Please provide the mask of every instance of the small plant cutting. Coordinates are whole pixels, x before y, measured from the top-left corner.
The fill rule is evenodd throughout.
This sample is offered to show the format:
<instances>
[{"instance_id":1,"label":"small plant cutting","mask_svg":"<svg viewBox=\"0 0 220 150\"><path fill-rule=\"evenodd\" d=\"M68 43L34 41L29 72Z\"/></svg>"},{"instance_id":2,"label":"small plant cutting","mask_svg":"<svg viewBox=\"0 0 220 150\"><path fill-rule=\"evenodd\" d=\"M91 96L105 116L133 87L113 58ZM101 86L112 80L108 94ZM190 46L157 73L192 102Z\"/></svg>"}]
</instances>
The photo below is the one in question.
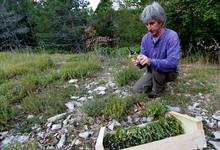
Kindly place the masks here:
<instances>
[{"instance_id":1,"label":"small plant cutting","mask_svg":"<svg viewBox=\"0 0 220 150\"><path fill-rule=\"evenodd\" d=\"M131 58L137 58L138 54L136 52L132 51L131 51L129 47L127 47L129 53L128 57Z\"/></svg>"},{"instance_id":2,"label":"small plant cutting","mask_svg":"<svg viewBox=\"0 0 220 150\"><path fill-rule=\"evenodd\" d=\"M158 121L149 123L144 127L130 126L129 128L121 127L117 128L115 134L112 134L108 133L105 137L103 141L103 145L105 149L106 150L118 149L122 149L148 143L166 138L179 135L184 133L184 132L181 126L181 122L174 117L172 116L167 115L165 116L160 118Z\"/></svg>"}]
</instances>

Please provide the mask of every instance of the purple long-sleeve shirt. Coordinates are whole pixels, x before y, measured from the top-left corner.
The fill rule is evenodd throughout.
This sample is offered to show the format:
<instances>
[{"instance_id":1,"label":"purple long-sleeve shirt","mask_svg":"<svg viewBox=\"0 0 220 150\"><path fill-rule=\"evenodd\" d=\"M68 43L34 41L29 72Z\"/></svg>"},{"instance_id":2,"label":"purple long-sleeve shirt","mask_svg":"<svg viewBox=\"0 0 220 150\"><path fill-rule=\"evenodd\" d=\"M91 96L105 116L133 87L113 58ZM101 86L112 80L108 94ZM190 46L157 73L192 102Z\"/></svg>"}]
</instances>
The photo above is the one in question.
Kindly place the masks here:
<instances>
[{"instance_id":1,"label":"purple long-sleeve shirt","mask_svg":"<svg viewBox=\"0 0 220 150\"><path fill-rule=\"evenodd\" d=\"M140 55L145 55L151 59L151 63L150 66L147 66L147 69L150 74L151 72L151 66L154 70L162 72L168 72L173 71L177 72L178 71L177 67L179 62L180 56L180 45L179 38L176 32L172 30L166 28L165 27L163 32L156 42L154 44L153 37L150 33L148 33L142 38L141 49ZM139 64L138 67L140 68L142 68L145 67Z\"/></svg>"}]
</instances>

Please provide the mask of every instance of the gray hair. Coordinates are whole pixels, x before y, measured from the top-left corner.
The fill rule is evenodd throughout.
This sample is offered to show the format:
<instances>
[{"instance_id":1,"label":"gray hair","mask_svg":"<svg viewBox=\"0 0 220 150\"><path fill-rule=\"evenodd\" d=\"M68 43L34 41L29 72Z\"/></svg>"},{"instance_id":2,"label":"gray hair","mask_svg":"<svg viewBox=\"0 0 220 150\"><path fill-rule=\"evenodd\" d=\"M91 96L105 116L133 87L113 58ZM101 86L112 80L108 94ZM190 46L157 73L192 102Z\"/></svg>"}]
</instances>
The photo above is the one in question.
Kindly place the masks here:
<instances>
[{"instance_id":1,"label":"gray hair","mask_svg":"<svg viewBox=\"0 0 220 150\"><path fill-rule=\"evenodd\" d=\"M150 5L147 5L143 11L141 15L141 19L143 22L144 23L152 21L152 19L154 19L158 21L159 23L162 22L163 22L163 26L165 26L166 19L166 15L165 11L161 5L156 2L154 2Z\"/></svg>"}]
</instances>

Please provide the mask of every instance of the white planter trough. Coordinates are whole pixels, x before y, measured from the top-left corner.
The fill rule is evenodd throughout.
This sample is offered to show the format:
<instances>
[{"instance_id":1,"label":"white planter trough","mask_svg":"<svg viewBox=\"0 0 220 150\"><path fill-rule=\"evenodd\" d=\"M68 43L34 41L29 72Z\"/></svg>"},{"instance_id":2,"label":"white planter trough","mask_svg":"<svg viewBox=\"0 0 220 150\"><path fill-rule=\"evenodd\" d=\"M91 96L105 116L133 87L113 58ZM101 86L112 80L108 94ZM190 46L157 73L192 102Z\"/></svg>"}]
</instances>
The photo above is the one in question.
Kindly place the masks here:
<instances>
[{"instance_id":1,"label":"white planter trough","mask_svg":"<svg viewBox=\"0 0 220 150\"><path fill-rule=\"evenodd\" d=\"M163 149L170 150L188 150L199 149L207 147L205 136L203 128L202 121L198 119L185 115L175 112L169 112L169 114L173 116L177 119L182 122L182 127L184 131L184 134L177 136L171 137L161 140L145 144L124 149L125 150L147 150L145 149L154 150L159 150ZM103 141L104 138L107 133L106 127L102 127L99 132L98 138L96 144L96 150L104 150ZM147 124L140 124L142 125L138 125L138 127L143 127ZM110 134L114 134L114 132L110 132Z\"/></svg>"}]
</instances>

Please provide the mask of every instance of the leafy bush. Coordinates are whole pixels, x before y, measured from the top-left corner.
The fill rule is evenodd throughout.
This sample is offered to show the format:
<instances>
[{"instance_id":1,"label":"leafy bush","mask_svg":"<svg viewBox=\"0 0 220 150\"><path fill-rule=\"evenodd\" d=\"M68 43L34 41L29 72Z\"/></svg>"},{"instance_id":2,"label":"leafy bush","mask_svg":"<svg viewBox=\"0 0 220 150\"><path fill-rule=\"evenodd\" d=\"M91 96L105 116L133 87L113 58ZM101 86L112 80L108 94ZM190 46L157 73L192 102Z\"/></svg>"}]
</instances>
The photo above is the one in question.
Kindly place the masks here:
<instances>
[{"instance_id":1,"label":"leafy bush","mask_svg":"<svg viewBox=\"0 0 220 150\"><path fill-rule=\"evenodd\" d=\"M121 98L120 95L116 95L118 96L112 96L108 98L108 104L106 106L104 113L104 114L108 115L109 113L111 117L117 120L119 120L119 119L125 111L127 107L127 99L125 98Z\"/></svg>"},{"instance_id":2,"label":"leafy bush","mask_svg":"<svg viewBox=\"0 0 220 150\"><path fill-rule=\"evenodd\" d=\"M107 104L107 100L104 98L100 99L94 99L85 103L82 104L82 110L87 114L90 116L96 116L96 117L101 115L102 113L103 115L103 110L105 109Z\"/></svg>"},{"instance_id":3,"label":"leafy bush","mask_svg":"<svg viewBox=\"0 0 220 150\"><path fill-rule=\"evenodd\" d=\"M128 67L120 68L121 69L113 73L113 75L115 82L119 84L121 86L129 84L133 81L138 79L142 76L141 72L136 71L138 70L137 66L134 66L132 62L129 59L128 61Z\"/></svg>"},{"instance_id":4,"label":"leafy bush","mask_svg":"<svg viewBox=\"0 0 220 150\"><path fill-rule=\"evenodd\" d=\"M120 118L127 108L128 110L130 106L131 107L134 102L130 97L121 98L120 95L114 95L112 96L106 97L104 98L94 99L88 102L82 104L82 110L87 114L91 116L100 116L101 114L108 115L117 120Z\"/></svg>"},{"instance_id":5,"label":"leafy bush","mask_svg":"<svg viewBox=\"0 0 220 150\"><path fill-rule=\"evenodd\" d=\"M76 62L69 62L63 65L61 68L60 72L61 76L60 78L65 80L73 78L78 78L89 77L93 76L95 72L100 70L102 69L100 63L97 62L97 60L92 60L94 61L87 61L89 62L84 61Z\"/></svg>"},{"instance_id":6,"label":"leafy bush","mask_svg":"<svg viewBox=\"0 0 220 150\"><path fill-rule=\"evenodd\" d=\"M54 89L48 91L46 91L40 94L33 94L28 92L28 96L24 98L24 99L21 103L22 107L28 112L38 114L40 113L48 115L53 115L61 113L63 113L65 107L63 103L64 100L58 91Z\"/></svg>"},{"instance_id":7,"label":"leafy bush","mask_svg":"<svg viewBox=\"0 0 220 150\"><path fill-rule=\"evenodd\" d=\"M146 102L144 106L142 106L142 112L148 116L151 117L157 117L165 113L166 111L165 101L161 101L161 103L159 100L155 99L155 100L150 101L152 102Z\"/></svg>"}]
</instances>

